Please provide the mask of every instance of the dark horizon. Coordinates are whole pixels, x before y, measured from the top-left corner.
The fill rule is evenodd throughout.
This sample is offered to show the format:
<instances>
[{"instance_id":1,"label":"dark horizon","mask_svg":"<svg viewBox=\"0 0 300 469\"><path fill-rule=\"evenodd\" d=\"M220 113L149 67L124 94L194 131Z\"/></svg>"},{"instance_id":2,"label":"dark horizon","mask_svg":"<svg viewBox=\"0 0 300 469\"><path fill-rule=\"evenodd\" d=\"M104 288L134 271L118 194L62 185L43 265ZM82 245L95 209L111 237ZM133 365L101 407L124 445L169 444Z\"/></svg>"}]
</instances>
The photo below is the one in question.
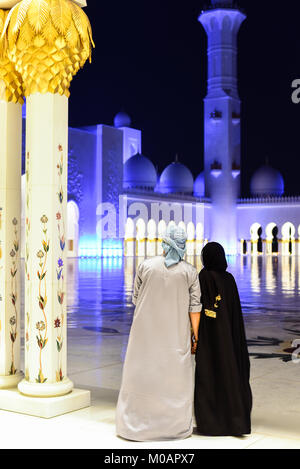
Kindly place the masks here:
<instances>
[{"instance_id":1,"label":"dark horizon","mask_svg":"<svg viewBox=\"0 0 300 469\"><path fill-rule=\"evenodd\" d=\"M70 126L75 127L98 124L112 125L115 114L123 109L131 116L133 126L143 131L143 154L151 159L161 172L165 166L173 161L178 152L180 161L187 165L196 177L203 168L203 102L206 92L206 55L207 39L198 17L206 2L191 0L182 3L166 0L162 3L157 1L149 2L98 2L88 0L86 11L91 20L96 48L93 52L93 62L80 71L71 86L70 111ZM239 53L238 72L240 97L242 102L242 196L248 196L250 179L254 171L268 159L270 164L281 171L286 183L285 194L300 195L297 171L300 165L297 159L300 107L291 102L292 81L300 77L300 60L297 55L300 48L300 37L297 33L300 5L285 10L276 8L270 1L258 2L240 0L238 4L248 16L239 33Z\"/></svg>"}]
</instances>

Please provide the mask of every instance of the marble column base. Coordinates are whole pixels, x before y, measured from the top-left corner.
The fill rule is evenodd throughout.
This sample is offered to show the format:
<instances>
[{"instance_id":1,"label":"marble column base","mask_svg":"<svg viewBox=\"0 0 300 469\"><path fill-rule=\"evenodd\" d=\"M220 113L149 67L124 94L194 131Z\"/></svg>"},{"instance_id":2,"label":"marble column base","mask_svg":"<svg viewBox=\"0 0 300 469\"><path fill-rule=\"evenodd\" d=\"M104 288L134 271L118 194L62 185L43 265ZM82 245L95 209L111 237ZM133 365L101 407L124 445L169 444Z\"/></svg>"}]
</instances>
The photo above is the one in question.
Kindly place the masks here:
<instances>
[{"instance_id":1,"label":"marble column base","mask_svg":"<svg viewBox=\"0 0 300 469\"><path fill-rule=\"evenodd\" d=\"M8 411L47 419L82 409L91 406L91 391L74 389L68 394L63 396L46 398L40 397L30 397L22 395L17 388L0 391L0 410Z\"/></svg>"},{"instance_id":2,"label":"marble column base","mask_svg":"<svg viewBox=\"0 0 300 469\"><path fill-rule=\"evenodd\" d=\"M0 389L4 389L15 388L18 384L24 377L23 373L21 372L19 372L14 375L4 376L0 376Z\"/></svg>"},{"instance_id":3,"label":"marble column base","mask_svg":"<svg viewBox=\"0 0 300 469\"><path fill-rule=\"evenodd\" d=\"M18 386L18 390L23 394L30 397L53 397L62 396L67 394L71 392L74 386L72 382L66 377L64 380L58 383L50 384L45 383L43 384L36 383L32 383L24 379L20 382Z\"/></svg>"}]
</instances>

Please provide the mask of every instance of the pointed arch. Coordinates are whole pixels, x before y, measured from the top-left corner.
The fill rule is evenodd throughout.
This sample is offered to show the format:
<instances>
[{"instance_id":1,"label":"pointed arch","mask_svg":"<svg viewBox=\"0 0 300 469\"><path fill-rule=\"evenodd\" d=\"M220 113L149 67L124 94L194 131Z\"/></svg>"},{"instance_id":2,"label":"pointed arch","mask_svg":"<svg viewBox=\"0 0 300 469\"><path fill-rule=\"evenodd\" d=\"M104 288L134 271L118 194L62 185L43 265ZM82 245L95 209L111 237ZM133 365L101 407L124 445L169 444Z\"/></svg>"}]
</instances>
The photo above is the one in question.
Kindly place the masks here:
<instances>
[{"instance_id":1,"label":"pointed arch","mask_svg":"<svg viewBox=\"0 0 300 469\"><path fill-rule=\"evenodd\" d=\"M295 255L295 239L296 229L293 223L289 222L286 222L282 227L281 234L282 232L282 254L285 255Z\"/></svg>"}]
</instances>

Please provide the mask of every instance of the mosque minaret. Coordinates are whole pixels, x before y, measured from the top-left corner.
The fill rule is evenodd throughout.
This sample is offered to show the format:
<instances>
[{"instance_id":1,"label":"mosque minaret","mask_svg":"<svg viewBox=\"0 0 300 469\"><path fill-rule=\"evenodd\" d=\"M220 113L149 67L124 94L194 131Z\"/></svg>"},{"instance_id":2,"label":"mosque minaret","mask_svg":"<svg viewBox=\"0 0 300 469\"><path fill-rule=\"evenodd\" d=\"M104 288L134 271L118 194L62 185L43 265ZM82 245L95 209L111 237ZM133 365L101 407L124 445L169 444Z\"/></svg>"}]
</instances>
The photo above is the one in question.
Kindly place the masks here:
<instances>
[{"instance_id":1,"label":"mosque minaret","mask_svg":"<svg viewBox=\"0 0 300 469\"><path fill-rule=\"evenodd\" d=\"M214 209L211 215L211 239L222 241L227 251L233 254L237 253L237 234L236 201L240 194L240 167L241 163L240 144L241 139L240 126L240 112L241 106L238 91L237 68L237 38L240 27L246 16L233 6L231 1L220 1L212 0L212 5L200 15L199 20L203 26L208 36L208 70L207 93L204 103L204 126L205 130L204 153L205 179L205 196L210 198Z\"/></svg>"}]
</instances>

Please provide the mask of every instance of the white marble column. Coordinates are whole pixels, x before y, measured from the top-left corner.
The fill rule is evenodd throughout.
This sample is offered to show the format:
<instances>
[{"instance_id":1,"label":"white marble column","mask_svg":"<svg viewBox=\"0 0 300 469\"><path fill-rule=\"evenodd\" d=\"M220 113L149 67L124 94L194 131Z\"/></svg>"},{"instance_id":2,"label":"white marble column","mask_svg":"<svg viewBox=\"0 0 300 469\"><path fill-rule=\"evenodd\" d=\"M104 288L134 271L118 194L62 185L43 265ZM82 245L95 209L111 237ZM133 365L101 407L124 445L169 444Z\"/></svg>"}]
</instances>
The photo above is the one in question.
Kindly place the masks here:
<instances>
[{"instance_id":1,"label":"white marble column","mask_svg":"<svg viewBox=\"0 0 300 469\"><path fill-rule=\"evenodd\" d=\"M66 239L67 217L68 109L68 97L55 94L43 94L37 93L27 97L26 154L26 251L25 266L26 273L25 282L25 367L26 377L19 385L19 390L24 394L32 396L56 396L66 394L72 390L73 384L67 377L67 340L66 333L67 319L66 302L67 252Z\"/></svg>"},{"instance_id":2,"label":"white marble column","mask_svg":"<svg viewBox=\"0 0 300 469\"><path fill-rule=\"evenodd\" d=\"M272 239L268 239L267 237L266 242L266 254L268 255L272 255Z\"/></svg>"},{"instance_id":3,"label":"white marble column","mask_svg":"<svg viewBox=\"0 0 300 469\"><path fill-rule=\"evenodd\" d=\"M146 254L146 228L144 220L140 219L137 221L136 228L136 256L138 257L142 257L144 258Z\"/></svg>"},{"instance_id":4,"label":"white marble column","mask_svg":"<svg viewBox=\"0 0 300 469\"><path fill-rule=\"evenodd\" d=\"M67 215L68 104L70 82L91 55L93 42L90 22L80 7L87 3L82 0L75 1L60 0L60 8L51 0L43 0L43 9L37 9L37 2L25 0L12 0L15 9L3 26L8 39L7 56L22 78L24 93L27 99L26 154L26 227L25 268L25 378L18 387L21 393L2 391L0 397L0 408L47 418L87 406L91 403L89 391L72 390L73 384L67 377L66 297ZM64 395L64 399L32 399L32 397L52 397ZM51 34L49 34L49 23L51 23Z\"/></svg>"},{"instance_id":5,"label":"white marble column","mask_svg":"<svg viewBox=\"0 0 300 469\"><path fill-rule=\"evenodd\" d=\"M21 303L20 299L21 291L20 285L21 221L21 162L22 140L22 113L23 95L22 80L8 56L8 47L7 34L3 31L11 5L10 2L0 0L0 127L0 389L15 387L23 376L20 370L20 312Z\"/></svg>"},{"instance_id":6,"label":"white marble column","mask_svg":"<svg viewBox=\"0 0 300 469\"><path fill-rule=\"evenodd\" d=\"M251 250L252 255L257 255L258 253L258 240L256 239L252 239L251 243L252 251Z\"/></svg>"},{"instance_id":7,"label":"white marble column","mask_svg":"<svg viewBox=\"0 0 300 469\"><path fill-rule=\"evenodd\" d=\"M21 227L21 159L22 137L22 107L20 103L7 102L2 95L0 99L0 227L0 388L7 388L16 386L23 376L20 370L20 321L21 317L20 304L21 289L20 284L20 249Z\"/></svg>"},{"instance_id":8,"label":"white marble column","mask_svg":"<svg viewBox=\"0 0 300 469\"><path fill-rule=\"evenodd\" d=\"M195 229L194 224L190 222L187 226L187 255L190 256L194 256L196 251L195 246Z\"/></svg>"}]
</instances>

